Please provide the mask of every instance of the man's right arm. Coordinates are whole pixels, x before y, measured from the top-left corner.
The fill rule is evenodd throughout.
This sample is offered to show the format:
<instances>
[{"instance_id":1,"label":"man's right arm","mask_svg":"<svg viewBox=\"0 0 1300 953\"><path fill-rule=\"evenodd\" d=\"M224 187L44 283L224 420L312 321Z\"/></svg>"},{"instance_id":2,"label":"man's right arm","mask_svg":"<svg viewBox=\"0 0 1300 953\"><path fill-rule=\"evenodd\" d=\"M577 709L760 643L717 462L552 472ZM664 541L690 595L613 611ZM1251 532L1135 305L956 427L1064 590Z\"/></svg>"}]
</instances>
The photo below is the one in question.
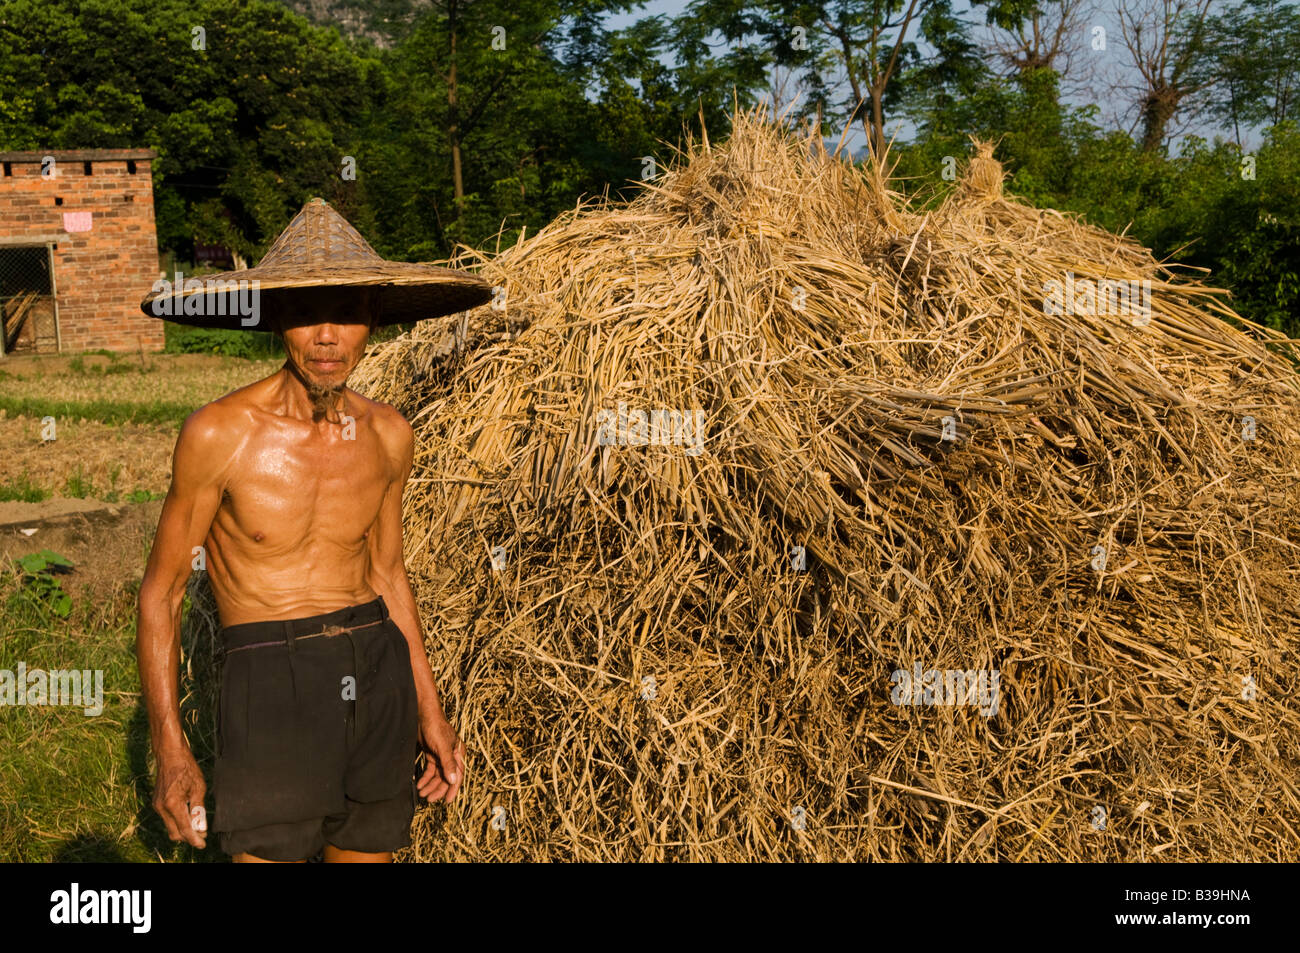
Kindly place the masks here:
<instances>
[{"instance_id":1,"label":"man's right arm","mask_svg":"<svg viewBox=\"0 0 1300 953\"><path fill-rule=\"evenodd\" d=\"M220 427L221 409L209 404L189 416L182 427L174 452L171 486L166 496L139 593L136 651L158 772L154 801L173 841L184 839L198 848L204 845L202 834L191 830L190 808L203 805L205 786L181 727L177 681L180 652L180 619L184 596L194 558L194 548L203 545L220 504L231 453L225 428Z\"/></svg>"}]
</instances>

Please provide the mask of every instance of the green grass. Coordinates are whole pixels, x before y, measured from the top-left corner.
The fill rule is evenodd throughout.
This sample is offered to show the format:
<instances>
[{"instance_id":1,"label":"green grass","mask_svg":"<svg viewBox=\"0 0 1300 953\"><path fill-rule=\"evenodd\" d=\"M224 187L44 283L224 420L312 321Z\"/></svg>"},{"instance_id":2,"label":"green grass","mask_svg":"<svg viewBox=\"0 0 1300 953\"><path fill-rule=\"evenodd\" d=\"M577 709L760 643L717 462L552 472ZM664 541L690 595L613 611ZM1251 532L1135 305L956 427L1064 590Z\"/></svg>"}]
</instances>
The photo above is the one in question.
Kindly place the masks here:
<instances>
[{"instance_id":1,"label":"green grass","mask_svg":"<svg viewBox=\"0 0 1300 953\"><path fill-rule=\"evenodd\" d=\"M75 472L69 475L63 489L63 496L70 498L79 498L83 499L94 496L94 488L92 483L84 477L83 467L78 463Z\"/></svg>"},{"instance_id":2,"label":"green grass","mask_svg":"<svg viewBox=\"0 0 1300 953\"><path fill-rule=\"evenodd\" d=\"M102 375L141 373L146 373L157 368L156 364L146 363L138 366L127 359L120 353L100 349L93 351L88 351L71 358L68 363L68 370L78 374ZM108 357L109 364L93 364L87 367L83 358L89 355L102 355Z\"/></svg>"},{"instance_id":3,"label":"green grass","mask_svg":"<svg viewBox=\"0 0 1300 953\"><path fill-rule=\"evenodd\" d=\"M51 493L47 490L31 483L29 475L25 472L16 482L0 483L0 501L12 501L39 502L49 497Z\"/></svg>"},{"instance_id":4,"label":"green grass","mask_svg":"<svg viewBox=\"0 0 1300 953\"><path fill-rule=\"evenodd\" d=\"M24 416L40 419L52 415L56 420L77 419L97 420L107 424L169 424L180 426L188 415L196 409L193 405L166 402L138 403L107 401L52 401L35 398L0 397L0 408L10 416Z\"/></svg>"},{"instance_id":5,"label":"green grass","mask_svg":"<svg viewBox=\"0 0 1300 953\"><path fill-rule=\"evenodd\" d=\"M0 571L0 669L15 671L20 660L30 669L97 669L103 672L103 712L97 716L86 716L81 708L69 706L0 707L0 826L0 861L148 862L153 860L214 862L226 860L212 836L203 851L171 842L151 805L153 776L147 716L141 699L135 655L135 591L122 590L109 606L80 600L64 620L51 609L22 597L20 576L8 566ZM182 678L183 714L190 743L210 784L212 747L210 703L200 712L195 699L211 697L211 691ZM195 658L194 670L211 673L210 658Z\"/></svg>"},{"instance_id":6,"label":"green grass","mask_svg":"<svg viewBox=\"0 0 1300 953\"><path fill-rule=\"evenodd\" d=\"M116 488L116 476L122 467L116 465L112 480L114 486L100 496L91 481L85 480L80 464L76 472L68 477L62 492L63 497L97 498L110 503L141 503L165 498L165 494L138 487L125 493ZM0 484L0 502L9 501L40 502L53 496L51 491L31 483L29 474L25 473L15 481Z\"/></svg>"}]
</instances>

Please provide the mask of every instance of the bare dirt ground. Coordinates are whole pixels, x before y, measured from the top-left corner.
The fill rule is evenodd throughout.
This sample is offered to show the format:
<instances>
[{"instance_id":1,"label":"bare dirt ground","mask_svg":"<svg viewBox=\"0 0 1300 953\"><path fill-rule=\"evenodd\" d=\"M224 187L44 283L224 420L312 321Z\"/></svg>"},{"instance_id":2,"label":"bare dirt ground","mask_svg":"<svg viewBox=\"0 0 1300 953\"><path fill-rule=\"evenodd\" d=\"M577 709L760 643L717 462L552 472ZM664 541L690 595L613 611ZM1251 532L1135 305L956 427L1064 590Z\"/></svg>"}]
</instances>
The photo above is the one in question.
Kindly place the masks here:
<instances>
[{"instance_id":1,"label":"bare dirt ground","mask_svg":"<svg viewBox=\"0 0 1300 953\"><path fill-rule=\"evenodd\" d=\"M73 563L73 572L59 576L60 585L75 601L85 596L97 604L110 604L126 589L132 588L142 576L162 505L162 500L133 504L108 504L100 501L55 499L36 503L0 502L0 559L6 563L28 553L48 549L63 556Z\"/></svg>"}]
</instances>

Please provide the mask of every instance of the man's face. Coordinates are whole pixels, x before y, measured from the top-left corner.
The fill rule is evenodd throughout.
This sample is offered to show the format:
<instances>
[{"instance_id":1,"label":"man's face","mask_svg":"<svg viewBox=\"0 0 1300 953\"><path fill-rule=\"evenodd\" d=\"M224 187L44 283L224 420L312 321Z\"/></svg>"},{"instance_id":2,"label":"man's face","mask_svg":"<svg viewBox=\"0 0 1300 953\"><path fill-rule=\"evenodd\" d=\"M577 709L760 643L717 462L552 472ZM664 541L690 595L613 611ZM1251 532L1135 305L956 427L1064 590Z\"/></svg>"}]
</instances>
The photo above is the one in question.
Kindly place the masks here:
<instances>
[{"instance_id":1,"label":"man's face","mask_svg":"<svg viewBox=\"0 0 1300 953\"><path fill-rule=\"evenodd\" d=\"M364 355L372 320L366 299L359 295L336 289L309 289L298 292L293 312L282 314L279 319L279 329L287 356L296 364L309 381L314 380L327 387L341 386Z\"/></svg>"},{"instance_id":2,"label":"man's face","mask_svg":"<svg viewBox=\"0 0 1300 953\"><path fill-rule=\"evenodd\" d=\"M341 391L348 376L364 356L373 318L369 308L369 300L362 294L336 289L305 289L295 296L292 311L280 314L277 323L287 357L296 365L307 383L309 395L316 404L324 406L330 397Z\"/></svg>"}]
</instances>

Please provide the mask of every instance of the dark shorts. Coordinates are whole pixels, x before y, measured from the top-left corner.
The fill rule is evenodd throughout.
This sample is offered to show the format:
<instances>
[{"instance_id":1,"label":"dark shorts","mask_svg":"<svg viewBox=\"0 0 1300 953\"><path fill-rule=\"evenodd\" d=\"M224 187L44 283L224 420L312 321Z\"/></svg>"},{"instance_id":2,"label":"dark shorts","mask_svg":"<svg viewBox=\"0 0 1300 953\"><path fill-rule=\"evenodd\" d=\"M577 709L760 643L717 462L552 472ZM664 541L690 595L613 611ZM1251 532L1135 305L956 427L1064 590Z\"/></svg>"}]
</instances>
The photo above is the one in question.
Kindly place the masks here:
<instances>
[{"instance_id":1,"label":"dark shorts","mask_svg":"<svg viewBox=\"0 0 1300 953\"><path fill-rule=\"evenodd\" d=\"M225 652L218 717L218 748L213 779L214 811L212 829L219 834L221 849L231 855L245 852L266 860L308 860L328 843L342 849L379 853L408 846L416 799L415 764L418 748L418 714L408 644L380 597L371 602L301 619L233 625L220 632Z\"/></svg>"}]
</instances>

